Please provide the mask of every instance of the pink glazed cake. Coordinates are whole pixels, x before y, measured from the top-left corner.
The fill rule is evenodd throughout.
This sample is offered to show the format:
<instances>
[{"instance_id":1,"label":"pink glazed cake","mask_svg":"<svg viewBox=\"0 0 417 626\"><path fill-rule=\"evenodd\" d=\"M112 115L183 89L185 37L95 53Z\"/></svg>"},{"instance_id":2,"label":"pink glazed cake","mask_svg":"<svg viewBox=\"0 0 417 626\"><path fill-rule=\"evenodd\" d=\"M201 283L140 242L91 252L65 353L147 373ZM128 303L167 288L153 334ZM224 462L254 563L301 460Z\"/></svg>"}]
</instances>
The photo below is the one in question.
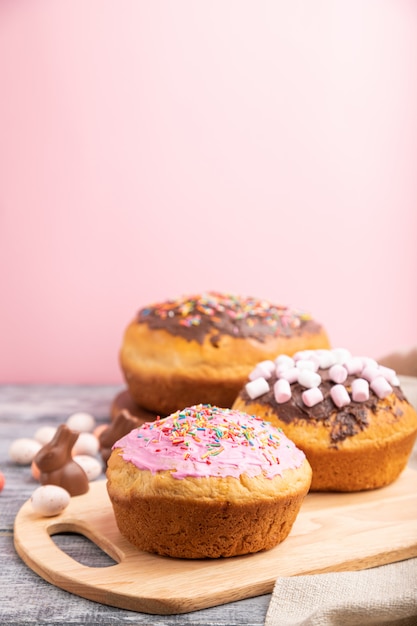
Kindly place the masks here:
<instances>
[{"instance_id":1,"label":"pink glazed cake","mask_svg":"<svg viewBox=\"0 0 417 626\"><path fill-rule=\"evenodd\" d=\"M208 405L196 405L176 412L166 418L144 424L115 443L108 462L107 487L120 533L141 550L179 558L215 558L246 554L272 548L287 537L297 516L303 500L310 487L312 475L311 468L303 452L277 428L264 420L237 410L219 408Z\"/></svg>"}]
</instances>

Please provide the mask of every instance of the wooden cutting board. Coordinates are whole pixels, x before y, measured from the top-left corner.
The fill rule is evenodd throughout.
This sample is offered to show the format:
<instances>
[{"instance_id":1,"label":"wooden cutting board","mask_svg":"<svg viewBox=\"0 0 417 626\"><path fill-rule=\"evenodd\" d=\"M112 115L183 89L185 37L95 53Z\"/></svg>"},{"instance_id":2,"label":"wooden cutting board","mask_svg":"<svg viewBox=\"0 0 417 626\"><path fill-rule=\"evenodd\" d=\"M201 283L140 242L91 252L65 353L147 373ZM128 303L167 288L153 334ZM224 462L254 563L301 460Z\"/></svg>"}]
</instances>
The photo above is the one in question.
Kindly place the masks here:
<instances>
[{"instance_id":1,"label":"wooden cutting board","mask_svg":"<svg viewBox=\"0 0 417 626\"><path fill-rule=\"evenodd\" d=\"M34 513L28 500L16 516L14 538L16 550L25 563L45 580L76 595L108 605L153 614L178 614L272 592L276 577L337 571L364 569L417 556L417 471L407 468L395 483L383 489L353 494L308 494L290 535L282 544L269 551L246 556L212 560L185 560L156 556L139 551L125 540L118 531L104 481L92 483L87 494L73 498L65 511L57 517L41 518ZM50 535L73 532L86 536L115 560L116 564L106 568L88 567L72 559L55 544Z\"/></svg>"}]
</instances>

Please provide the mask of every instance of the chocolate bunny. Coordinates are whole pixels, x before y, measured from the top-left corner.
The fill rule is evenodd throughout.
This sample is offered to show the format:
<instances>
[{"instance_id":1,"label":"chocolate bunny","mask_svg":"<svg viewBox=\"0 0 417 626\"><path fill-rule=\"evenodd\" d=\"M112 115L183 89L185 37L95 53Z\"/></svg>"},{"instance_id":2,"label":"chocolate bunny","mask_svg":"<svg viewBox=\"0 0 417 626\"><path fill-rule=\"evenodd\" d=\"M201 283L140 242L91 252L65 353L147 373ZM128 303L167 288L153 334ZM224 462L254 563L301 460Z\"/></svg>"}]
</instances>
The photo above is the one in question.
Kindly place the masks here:
<instances>
[{"instance_id":1,"label":"chocolate bunny","mask_svg":"<svg viewBox=\"0 0 417 626\"><path fill-rule=\"evenodd\" d=\"M124 409L117 415L112 423L99 435L100 451L104 462L106 464L111 453L113 444L118 440L135 428L141 425L146 420L141 420L133 416L128 410Z\"/></svg>"},{"instance_id":2,"label":"chocolate bunny","mask_svg":"<svg viewBox=\"0 0 417 626\"><path fill-rule=\"evenodd\" d=\"M72 459L71 452L74 445L78 437L78 433L71 430L65 424L61 424L58 428L52 440L43 446L35 456L34 461L40 472L40 481L42 485L51 484L59 486L65 489L73 496L84 494L89 490L89 484L87 476L83 469Z\"/></svg>"}]
</instances>

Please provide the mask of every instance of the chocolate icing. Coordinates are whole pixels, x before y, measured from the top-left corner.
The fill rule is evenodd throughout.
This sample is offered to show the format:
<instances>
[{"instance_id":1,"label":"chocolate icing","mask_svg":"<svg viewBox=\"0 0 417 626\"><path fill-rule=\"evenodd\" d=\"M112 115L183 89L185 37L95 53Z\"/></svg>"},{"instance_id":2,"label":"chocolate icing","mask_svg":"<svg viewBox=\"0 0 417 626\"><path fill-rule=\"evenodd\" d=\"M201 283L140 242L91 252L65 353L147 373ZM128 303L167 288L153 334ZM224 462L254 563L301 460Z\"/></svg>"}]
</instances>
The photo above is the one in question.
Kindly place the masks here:
<instances>
[{"instance_id":1,"label":"chocolate icing","mask_svg":"<svg viewBox=\"0 0 417 626\"><path fill-rule=\"evenodd\" d=\"M364 430L369 425L369 412L376 413L377 407L381 409L379 397L370 389L369 400L364 402L351 402L350 404L341 408L337 408L330 396L330 390L334 383L329 379L329 369L319 369L318 372L322 378L320 386L324 400L311 407L306 406L301 397L306 388L295 382L291 386L292 398L288 401L279 405L275 400L273 387L277 379L274 373L268 381L270 387L269 391L255 399L256 403L270 407L280 420L288 424L307 421L310 426L321 422L328 428L331 447L337 447L338 443ZM385 404L385 411L391 411L394 419L398 418L403 413L398 408L394 413L392 404ZM244 387L238 396L247 404L253 403ZM398 400L405 401L405 397L400 387L393 387L393 392ZM357 377L352 375L347 378L344 384L350 391L352 381Z\"/></svg>"},{"instance_id":2,"label":"chocolate icing","mask_svg":"<svg viewBox=\"0 0 417 626\"><path fill-rule=\"evenodd\" d=\"M137 317L138 323L144 323L153 329L162 329L173 335L180 336L189 341L194 340L202 344L206 336L210 335L210 341L214 347L218 347L221 336L226 335L242 338L250 337L260 342L264 342L267 337L275 336L290 337L304 333L314 333L321 329L320 325L311 319L311 315L284 306L272 304L266 301L252 298L245 298L214 292L183 298L145 307L140 310Z\"/></svg>"}]
</instances>

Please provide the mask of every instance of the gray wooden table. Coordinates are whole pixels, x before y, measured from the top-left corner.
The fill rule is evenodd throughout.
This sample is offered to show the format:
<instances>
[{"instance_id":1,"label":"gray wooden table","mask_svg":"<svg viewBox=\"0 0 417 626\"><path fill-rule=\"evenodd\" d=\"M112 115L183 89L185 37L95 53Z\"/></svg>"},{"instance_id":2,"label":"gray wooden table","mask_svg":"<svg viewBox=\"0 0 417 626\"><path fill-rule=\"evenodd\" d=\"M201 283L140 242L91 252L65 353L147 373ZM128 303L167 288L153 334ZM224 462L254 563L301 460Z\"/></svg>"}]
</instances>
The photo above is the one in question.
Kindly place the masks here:
<instances>
[{"instance_id":1,"label":"gray wooden table","mask_svg":"<svg viewBox=\"0 0 417 626\"><path fill-rule=\"evenodd\" d=\"M164 625L263 626L271 595L265 595L182 615L156 616L114 608L96 603L71 594L46 582L24 564L15 552L13 541L13 525L16 514L38 485L32 477L29 467L15 465L9 460L8 453L11 442L20 437L32 437L40 426L55 425L65 422L68 416L77 411L87 411L94 415L98 423L108 423L111 401L120 389L115 386L56 386L4 385L0 388L0 469L6 477L6 485L0 496L0 624L21 626L30 624L103 625L129 624ZM88 541L73 535L59 537L59 545L75 559L87 565L104 566L109 564L105 555Z\"/></svg>"}]
</instances>

